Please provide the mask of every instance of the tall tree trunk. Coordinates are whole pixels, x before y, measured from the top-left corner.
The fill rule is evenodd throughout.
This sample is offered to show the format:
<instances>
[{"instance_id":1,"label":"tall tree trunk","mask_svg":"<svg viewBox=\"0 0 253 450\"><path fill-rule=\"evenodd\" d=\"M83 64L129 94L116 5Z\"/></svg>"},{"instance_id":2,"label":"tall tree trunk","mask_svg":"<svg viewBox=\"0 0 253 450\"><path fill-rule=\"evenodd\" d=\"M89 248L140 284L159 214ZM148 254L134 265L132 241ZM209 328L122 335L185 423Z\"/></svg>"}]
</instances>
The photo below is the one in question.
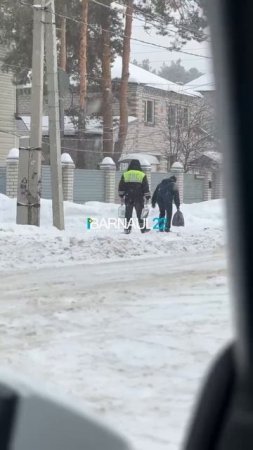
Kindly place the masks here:
<instances>
[{"instance_id":1,"label":"tall tree trunk","mask_svg":"<svg viewBox=\"0 0 253 450\"><path fill-rule=\"evenodd\" d=\"M119 135L118 139L115 145L115 158L118 162L118 160L123 150L127 135L128 129L128 91L129 69L131 46L132 25L133 21L133 6L134 0L127 0L126 5L126 13L125 26L123 46L122 63L122 74L120 88L120 114Z\"/></svg>"},{"instance_id":2,"label":"tall tree trunk","mask_svg":"<svg viewBox=\"0 0 253 450\"><path fill-rule=\"evenodd\" d=\"M79 61L80 88L79 103L79 121L78 125L79 129L79 141L77 163L77 167L81 168L85 167L85 146L84 139L85 133L86 111L87 89L87 51L88 29L88 4L89 0L82 0L82 10L81 19L82 23L80 33Z\"/></svg>"},{"instance_id":3,"label":"tall tree trunk","mask_svg":"<svg viewBox=\"0 0 253 450\"><path fill-rule=\"evenodd\" d=\"M66 71L67 61L67 57L66 38L66 19L65 17L61 17L60 24L60 49L59 62L59 66L62 70Z\"/></svg>"},{"instance_id":4,"label":"tall tree trunk","mask_svg":"<svg viewBox=\"0 0 253 450\"><path fill-rule=\"evenodd\" d=\"M87 50L88 28L88 0L82 0L82 12L81 19L82 21L80 37L79 63L80 79L80 110L84 110L86 101L87 93Z\"/></svg>"},{"instance_id":5,"label":"tall tree trunk","mask_svg":"<svg viewBox=\"0 0 253 450\"><path fill-rule=\"evenodd\" d=\"M105 17L103 21L104 23L102 33L102 40L103 44L102 55L102 78L103 100L103 155L112 157L113 153L113 118L112 95L111 66L111 43L109 27L109 22L108 17Z\"/></svg>"}]
</instances>

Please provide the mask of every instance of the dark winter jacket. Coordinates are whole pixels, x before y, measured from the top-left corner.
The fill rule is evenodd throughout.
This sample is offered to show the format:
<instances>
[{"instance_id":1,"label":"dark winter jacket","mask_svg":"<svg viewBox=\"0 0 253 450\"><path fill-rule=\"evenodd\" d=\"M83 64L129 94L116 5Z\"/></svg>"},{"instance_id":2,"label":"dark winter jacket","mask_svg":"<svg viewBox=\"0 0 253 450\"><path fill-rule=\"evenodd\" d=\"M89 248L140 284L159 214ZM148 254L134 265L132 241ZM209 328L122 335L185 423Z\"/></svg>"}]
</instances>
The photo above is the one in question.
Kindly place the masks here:
<instances>
[{"instance_id":1,"label":"dark winter jacket","mask_svg":"<svg viewBox=\"0 0 253 450\"><path fill-rule=\"evenodd\" d=\"M180 202L179 193L176 183L176 179L173 175L171 178L165 179L157 186L155 191L152 197L152 206L155 206L156 202L161 208L165 208L170 205L174 202L177 208L181 207L180 206Z\"/></svg>"},{"instance_id":2,"label":"dark winter jacket","mask_svg":"<svg viewBox=\"0 0 253 450\"><path fill-rule=\"evenodd\" d=\"M148 199L150 198L149 186L147 178L145 174L141 169L140 161L136 160L132 160L129 165L128 169L122 176L119 185L119 196L123 198L124 196L126 203L129 199L129 201L139 202L143 201L144 197Z\"/></svg>"}]
</instances>

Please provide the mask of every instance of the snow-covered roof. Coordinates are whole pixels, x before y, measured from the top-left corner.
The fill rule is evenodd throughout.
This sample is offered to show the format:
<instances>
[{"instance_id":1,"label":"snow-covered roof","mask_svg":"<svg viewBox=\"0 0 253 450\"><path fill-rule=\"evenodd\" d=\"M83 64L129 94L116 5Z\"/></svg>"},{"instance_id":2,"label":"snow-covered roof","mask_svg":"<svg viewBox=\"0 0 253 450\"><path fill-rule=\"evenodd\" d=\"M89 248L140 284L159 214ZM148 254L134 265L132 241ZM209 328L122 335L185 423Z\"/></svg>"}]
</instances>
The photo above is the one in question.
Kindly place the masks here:
<instances>
[{"instance_id":1,"label":"snow-covered roof","mask_svg":"<svg viewBox=\"0 0 253 450\"><path fill-rule=\"evenodd\" d=\"M191 165L195 166L196 165L206 165L204 164L210 165L210 164L214 167L222 167L223 157L222 153L214 150L208 150L203 152L196 158L193 157L191 161Z\"/></svg>"},{"instance_id":2,"label":"snow-covered roof","mask_svg":"<svg viewBox=\"0 0 253 450\"><path fill-rule=\"evenodd\" d=\"M207 151L203 152L203 155L209 158L215 162L219 164L221 164L223 159L223 157L222 153L215 151L209 150L211 151Z\"/></svg>"},{"instance_id":3,"label":"snow-covered roof","mask_svg":"<svg viewBox=\"0 0 253 450\"><path fill-rule=\"evenodd\" d=\"M85 133L88 134L102 134L103 132L103 121L102 117L89 117L86 124ZM117 128L119 124L120 117L119 116L115 116L114 115L113 120L114 129L118 129ZM128 116L128 123L130 124L138 120L135 116Z\"/></svg>"},{"instance_id":4,"label":"snow-covered roof","mask_svg":"<svg viewBox=\"0 0 253 450\"><path fill-rule=\"evenodd\" d=\"M75 135L76 131L76 127L73 123L70 117L66 116L64 118L64 134L67 135ZM48 120L48 116L43 116L42 121L42 134L46 136L48 135L49 127ZM22 115L21 118L25 124L28 130L30 131L31 125L31 116L26 115Z\"/></svg>"},{"instance_id":5,"label":"snow-covered roof","mask_svg":"<svg viewBox=\"0 0 253 450\"><path fill-rule=\"evenodd\" d=\"M129 82L132 83L142 84L162 90L169 92L170 91L174 92L178 94L190 96L202 96L197 92L188 88L185 90L185 86L176 84L146 70L131 63L130 62L129 71ZM112 79L121 79L122 65L122 57L117 57L113 63L112 68Z\"/></svg>"},{"instance_id":6,"label":"snow-covered roof","mask_svg":"<svg viewBox=\"0 0 253 450\"><path fill-rule=\"evenodd\" d=\"M101 117L88 117L86 122L85 133L88 134L97 134L102 135L103 131L103 122ZM64 119L64 132L65 136L71 136L75 135L77 131L77 127L78 119L77 117L73 117L65 116ZM47 137L49 132L48 120L48 116L43 116L42 123L42 134ZM31 125L31 116L25 115L20 116L23 121L25 125L27 130L30 131ZM113 119L115 129L118 125L119 121L119 116L114 116ZM133 116L128 116L128 123L130 124L136 121L138 119Z\"/></svg>"},{"instance_id":7,"label":"snow-covered roof","mask_svg":"<svg viewBox=\"0 0 253 450\"><path fill-rule=\"evenodd\" d=\"M185 88L197 91L198 92L202 92L215 91L215 82L214 75L210 73L207 73L188 83L184 85Z\"/></svg>"},{"instance_id":8,"label":"snow-covered roof","mask_svg":"<svg viewBox=\"0 0 253 450\"><path fill-rule=\"evenodd\" d=\"M119 160L119 162L124 162L129 161L133 159L137 159L139 160L141 164L143 164L147 162L150 164L153 164L158 165L159 163L158 159L153 155L145 153L130 153L128 154L122 155Z\"/></svg>"},{"instance_id":9,"label":"snow-covered roof","mask_svg":"<svg viewBox=\"0 0 253 450\"><path fill-rule=\"evenodd\" d=\"M129 65L129 74L130 72L129 81L131 83L143 84L145 85L169 92L175 92L175 93L192 97L201 97L200 91L203 90L203 91L208 89L195 89L195 85L190 86L190 83L185 85L180 85L159 76L131 63ZM112 80L121 79L122 71L122 59L119 55L112 64ZM78 86L78 80L72 75L70 75L70 84L74 86ZM18 89L23 88L31 88L32 86L31 82L29 82L25 85L21 85L17 87ZM29 73L30 78L32 73ZM197 80L195 80L191 83L193 83ZM213 88L208 90L214 90Z\"/></svg>"}]
</instances>

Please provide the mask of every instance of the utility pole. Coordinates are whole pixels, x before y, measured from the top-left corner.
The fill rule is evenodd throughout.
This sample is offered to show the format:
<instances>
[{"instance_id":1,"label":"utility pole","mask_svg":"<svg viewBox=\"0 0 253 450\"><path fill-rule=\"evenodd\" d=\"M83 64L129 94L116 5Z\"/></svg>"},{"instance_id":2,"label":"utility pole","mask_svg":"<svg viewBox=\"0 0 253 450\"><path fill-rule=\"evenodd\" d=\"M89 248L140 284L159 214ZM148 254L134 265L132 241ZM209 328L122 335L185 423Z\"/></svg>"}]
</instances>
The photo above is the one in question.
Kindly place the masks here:
<instances>
[{"instance_id":1,"label":"utility pole","mask_svg":"<svg viewBox=\"0 0 253 450\"><path fill-rule=\"evenodd\" d=\"M45 0L34 0L33 43L32 68L32 87L31 110L31 120L30 147L20 151L19 164L19 174L17 204L17 223L40 226L40 208L41 186L41 158L42 136L43 95L43 80L44 58L44 28L45 6Z\"/></svg>"},{"instance_id":2,"label":"utility pole","mask_svg":"<svg viewBox=\"0 0 253 450\"><path fill-rule=\"evenodd\" d=\"M55 9L54 0L50 0L47 4L47 9L45 14L46 30L46 56L47 76L48 98L49 120L49 131L50 153L51 177L53 211L53 225L62 231L64 228L64 217L63 198L62 179L61 156L61 146L59 122L59 97L58 84L57 61L56 25L55 22Z\"/></svg>"}]
</instances>

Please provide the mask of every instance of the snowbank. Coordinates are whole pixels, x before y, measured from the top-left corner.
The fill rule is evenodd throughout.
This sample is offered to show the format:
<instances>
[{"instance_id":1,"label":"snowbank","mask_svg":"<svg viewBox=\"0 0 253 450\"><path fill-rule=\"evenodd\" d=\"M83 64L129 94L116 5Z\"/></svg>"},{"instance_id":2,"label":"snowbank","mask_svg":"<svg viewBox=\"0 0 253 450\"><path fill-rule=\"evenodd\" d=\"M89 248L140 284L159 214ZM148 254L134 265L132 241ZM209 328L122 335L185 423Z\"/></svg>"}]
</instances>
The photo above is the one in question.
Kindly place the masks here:
<instances>
[{"instance_id":1,"label":"snowbank","mask_svg":"<svg viewBox=\"0 0 253 450\"><path fill-rule=\"evenodd\" d=\"M184 213L186 225L184 229L173 229L173 233L167 234L157 232L153 229L149 234L142 235L137 229L129 236L124 235L122 230L87 230L86 223L88 218L96 219L117 217L118 211L118 205L95 202L89 202L84 205L65 202L65 222L66 230L61 232L52 227L52 210L51 201L42 199L41 210L41 228L15 225L16 201L0 194L0 237L1 241L0 254L0 270L26 269L31 265L35 267L57 266L75 263L95 263L99 261L108 260L128 259L147 256L150 258L166 254L170 257L177 254L194 253L214 250L224 245L224 220L223 201L218 200L189 205L183 205L181 209ZM151 210L150 222L152 225L152 219L158 216L158 210Z\"/></svg>"}]
</instances>

